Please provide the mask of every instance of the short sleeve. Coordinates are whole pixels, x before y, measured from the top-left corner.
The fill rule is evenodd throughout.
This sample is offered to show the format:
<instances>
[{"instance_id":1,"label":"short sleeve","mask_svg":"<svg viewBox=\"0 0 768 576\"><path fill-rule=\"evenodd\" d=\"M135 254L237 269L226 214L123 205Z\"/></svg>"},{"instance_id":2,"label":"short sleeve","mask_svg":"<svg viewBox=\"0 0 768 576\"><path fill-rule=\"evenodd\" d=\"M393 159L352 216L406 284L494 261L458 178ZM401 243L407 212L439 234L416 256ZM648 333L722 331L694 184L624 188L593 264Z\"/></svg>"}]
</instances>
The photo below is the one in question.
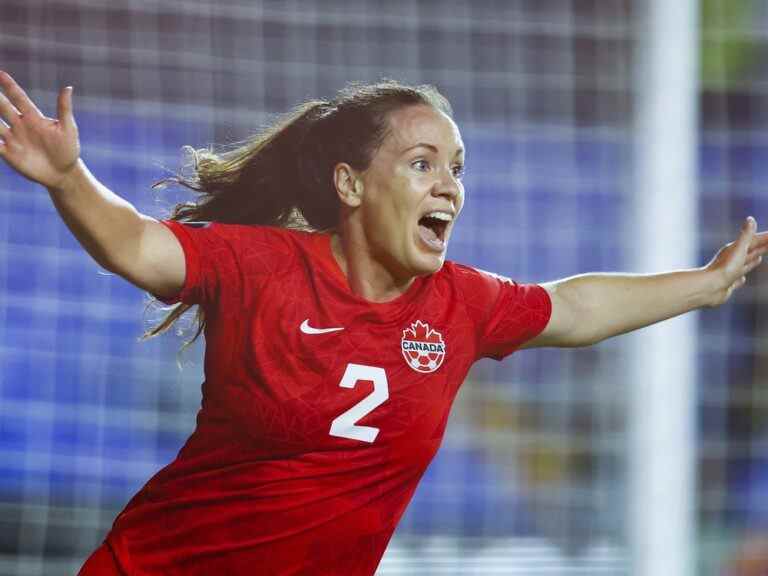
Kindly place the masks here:
<instances>
[{"instance_id":1,"label":"short sleeve","mask_svg":"<svg viewBox=\"0 0 768 576\"><path fill-rule=\"evenodd\" d=\"M206 305L221 298L222 287L226 286L231 290L237 288L238 273L239 267L236 247L232 241L231 234L221 228L227 225L202 222L184 223L171 220L160 221L175 235L182 247L185 259L186 276L182 289L176 295L157 299L167 304L182 303Z\"/></svg>"},{"instance_id":2,"label":"short sleeve","mask_svg":"<svg viewBox=\"0 0 768 576\"><path fill-rule=\"evenodd\" d=\"M487 357L499 360L512 353L526 342L536 337L545 329L551 315L551 300L546 290L538 284L522 284L505 277L461 265L458 269L458 275L468 314L475 326L477 341L477 358Z\"/></svg>"}]
</instances>

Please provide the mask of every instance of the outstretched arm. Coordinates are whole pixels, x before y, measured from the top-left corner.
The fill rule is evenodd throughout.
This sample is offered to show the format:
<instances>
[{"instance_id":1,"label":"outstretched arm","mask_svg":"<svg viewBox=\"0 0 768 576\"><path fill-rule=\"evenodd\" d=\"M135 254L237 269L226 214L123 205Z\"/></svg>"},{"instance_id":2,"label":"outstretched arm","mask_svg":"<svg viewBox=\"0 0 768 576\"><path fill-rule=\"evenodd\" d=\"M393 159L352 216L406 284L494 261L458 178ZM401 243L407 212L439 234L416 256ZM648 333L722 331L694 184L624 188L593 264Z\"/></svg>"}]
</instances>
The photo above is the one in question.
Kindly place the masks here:
<instances>
[{"instance_id":1,"label":"outstretched arm","mask_svg":"<svg viewBox=\"0 0 768 576\"><path fill-rule=\"evenodd\" d=\"M718 306L728 300L734 291L745 283L747 275L760 264L763 255L768 249L768 232L756 233L756 221L751 216L744 222L739 238L721 249L709 264L701 268L648 275L606 274L585 274L543 285L552 299L552 314L548 327L538 336L523 347L574 347L590 345L611 337L653 324L698 308Z\"/></svg>"},{"instance_id":2,"label":"outstretched arm","mask_svg":"<svg viewBox=\"0 0 768 576\"><path fill-rule=\"evenodd\" d=\"M181 247L173 234L159 222L138 212L134 206L108 189L91 174L81 159L77 126L72 111L72 89L67 87L59 93L57 119L45 117L23 90L7 73L0 71L0 158L22 175L46 187L55 206L66 224L87 252L103 267L122 276L139 287L159 295L174 295L181 287L185 278L185 262Z\"/></svg>"}]
</instances>

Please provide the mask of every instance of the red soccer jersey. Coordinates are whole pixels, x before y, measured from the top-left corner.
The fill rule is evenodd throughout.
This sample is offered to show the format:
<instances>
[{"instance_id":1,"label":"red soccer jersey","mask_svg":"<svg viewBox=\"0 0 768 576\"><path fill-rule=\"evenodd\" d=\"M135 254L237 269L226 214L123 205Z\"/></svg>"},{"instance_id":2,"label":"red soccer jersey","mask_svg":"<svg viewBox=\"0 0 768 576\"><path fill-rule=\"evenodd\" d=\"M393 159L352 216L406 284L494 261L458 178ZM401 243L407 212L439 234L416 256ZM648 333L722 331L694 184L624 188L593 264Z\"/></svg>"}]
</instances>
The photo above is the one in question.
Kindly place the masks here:
<instances>
[{"instance_id":1,"label":"red soccer jersey","mask_svg":"<svg viewBox=\"0 0 768 576\"><path fill-rule=\"evenodd\" d=\"M552 307L546 291L447 261L438 273L416 279L406 293L388 303L370 303L353 294L330 251L330 236L268 227L216 224L201 227L165 221L183 246L186 262L186 284L174 301L200 304L206 316L203 398L195 430L174 461L151 478L117 518L107 539L127 574L373 575L397 524L443 436L451 405L472 363L480 357L501 358L544 330Z\"/></svg>"}]
</instances>

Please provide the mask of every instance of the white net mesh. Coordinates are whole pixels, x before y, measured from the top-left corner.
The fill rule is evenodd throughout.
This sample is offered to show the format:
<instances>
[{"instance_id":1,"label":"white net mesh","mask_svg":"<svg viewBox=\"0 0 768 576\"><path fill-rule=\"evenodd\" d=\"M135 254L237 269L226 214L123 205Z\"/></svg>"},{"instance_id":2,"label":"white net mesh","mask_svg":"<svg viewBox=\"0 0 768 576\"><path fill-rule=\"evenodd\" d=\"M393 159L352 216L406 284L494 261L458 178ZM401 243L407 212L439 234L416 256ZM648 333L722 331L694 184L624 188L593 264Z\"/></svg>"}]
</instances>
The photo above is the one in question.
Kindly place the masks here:
<instances>
[{"instance_id":1,"label":"white net mesh","mask_svg":"<svg viewBox=\"0 0 768 576\"><path fill-rule=\"evenodd\" d=\"M3 0L0 6L0 63L51 113L59 85L72 84L86 161L97 176L144 212L158 217L181 196L171 191L154 196L148 186L180 163L180 147L244 139L271 117L310 97L327 97L350 80L366 81L389 77L412 83L435 83L451 100L468 150L467 203L453 239L450 258L525 281L543 281L587 271L625 269L620 225L631 186L634 24L639 3L627 0L405 1L260 2L214 1ZM191 429L199 401L200 347L188 351L183 373L175 365L179 338L167 337L141 344L143 295L120 279L102 275L62 224L44 191L2 169L0 181L0 574L72 574L104 535L117 512L152 473L169 461ZM610 341L591 349L523 352L502 363L480 362L460 392L443 446L425 476L380 566L379 574L628 574L625 520L627 392L617 345ZM768 404L762 388L760 271L731 306L702 314L700 350L699 574L716 574L748 534L759 536L768 523L765 429ZM701 177L702 263L731 236L746 212L760 216L765 165L765 67L761 61L767 21L763 6L743 0L703 0L703 63Z\"/></svg>"}]
</instances>

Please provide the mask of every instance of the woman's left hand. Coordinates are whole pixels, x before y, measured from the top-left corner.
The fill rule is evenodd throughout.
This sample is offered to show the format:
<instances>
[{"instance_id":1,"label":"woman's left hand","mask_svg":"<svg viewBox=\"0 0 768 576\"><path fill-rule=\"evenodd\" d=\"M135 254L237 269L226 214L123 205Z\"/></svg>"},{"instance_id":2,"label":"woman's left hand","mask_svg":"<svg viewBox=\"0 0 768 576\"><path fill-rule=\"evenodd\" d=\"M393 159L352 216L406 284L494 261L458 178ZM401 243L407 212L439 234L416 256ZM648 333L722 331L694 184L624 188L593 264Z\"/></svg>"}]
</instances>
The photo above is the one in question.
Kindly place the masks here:
<instances>
[{"instance_id":1,"label":"woman's left hand","mask_svg":"<svg viewBox=\"0 0 768 576\"><path fill-rule=\"evenodd\" d=\"M727 301L735 290L744 285L747 275L761 263L763 254L768 250L768 232L757 233L757 224L754 218L750 216L744 222L739 236L735 241L728 244L721 249L705 268L717 278L717 286L716 294L709 306L718 306Z\"/></svg>"}]
</instances>

